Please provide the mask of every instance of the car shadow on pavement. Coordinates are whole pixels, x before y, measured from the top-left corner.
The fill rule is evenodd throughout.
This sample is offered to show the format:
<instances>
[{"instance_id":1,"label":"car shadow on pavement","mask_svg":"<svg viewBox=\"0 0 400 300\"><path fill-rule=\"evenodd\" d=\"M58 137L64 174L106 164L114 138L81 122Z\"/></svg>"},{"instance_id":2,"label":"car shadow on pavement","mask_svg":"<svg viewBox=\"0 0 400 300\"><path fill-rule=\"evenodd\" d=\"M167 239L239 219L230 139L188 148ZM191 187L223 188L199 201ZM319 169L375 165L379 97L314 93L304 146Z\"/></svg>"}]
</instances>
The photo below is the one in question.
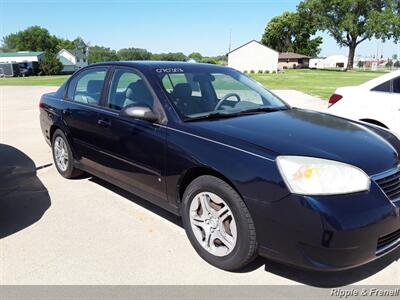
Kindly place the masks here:
<instances>
[{"instance_id":1,"label":"car shadow on pavement","mask_svg":"<svg viewBox=\"0 0 400 300\"><path fill-rule=\"evenodd\" d=\"M0 144L0 239L6 237L26 228L40 220L51 204L50 198L47 190L40 180L37 176L37 170L48 166L42 166L37 168L31 158L19 150L9 145Z\"/></svg>"},{"instance_id":2,"label":"car shadow on pavement","mask_svg":"<svg viewBox=\"0 0 400 300\"><path fill-rule=\"evenodd\" d=\"M265 271L303 284L318 287L338 287L352 284L367 278L379 272L400 258L400 248L383 257L374 261L359 267L341 271L318 272L310 270L306 270L287 265L261 257L257 257L254 261L244 268L234 273L245 273L253 271L263 267ZM163 218L178 226L183 227L180 217L177 216L157 206L116 186L101 179L96 177L91 177L89 180L108 189Z\"/></svg>"},{"instance_id":3,"label":"car shadow on pavement","mask_svg":"<svg viewBox=\"0 0 400 300\"><path fill-rule=\"evenodd\" d=\"M154 204L135 195L97 177L94 176L89 179L90 181L102 186L107 189L123 197L136 204L141 206L146 209L178 226L183 227L180 217L179 217L168 211Z\"/></svg>"}]
</instances>

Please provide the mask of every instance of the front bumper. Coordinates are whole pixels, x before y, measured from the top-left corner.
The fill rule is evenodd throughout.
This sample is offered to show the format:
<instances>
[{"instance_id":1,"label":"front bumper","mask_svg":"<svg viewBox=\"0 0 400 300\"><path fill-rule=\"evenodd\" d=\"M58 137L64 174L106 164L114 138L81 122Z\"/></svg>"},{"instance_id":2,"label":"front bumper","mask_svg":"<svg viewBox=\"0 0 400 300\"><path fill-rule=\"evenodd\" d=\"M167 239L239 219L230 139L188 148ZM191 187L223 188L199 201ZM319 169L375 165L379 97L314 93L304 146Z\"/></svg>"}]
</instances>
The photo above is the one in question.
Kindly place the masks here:
<instances>
[{"instance_id":1,"label":"front bumper","mask_svg":"<svg viewBox=\"0 0 400 300\"><path fill-rule=\"evenodd\" d=\"M400 201L396 202L390 201L375 182L372 182L370 191L361 193L344 195L311 197L295 195L290 195L276 202L263 202L255 200L245 199L255 223L260 255L304 268L319 270L342 270L352 268L367 263L384 255L399 247L400 241L395 237L400 237Z\"/></svg>"}]
</instances>

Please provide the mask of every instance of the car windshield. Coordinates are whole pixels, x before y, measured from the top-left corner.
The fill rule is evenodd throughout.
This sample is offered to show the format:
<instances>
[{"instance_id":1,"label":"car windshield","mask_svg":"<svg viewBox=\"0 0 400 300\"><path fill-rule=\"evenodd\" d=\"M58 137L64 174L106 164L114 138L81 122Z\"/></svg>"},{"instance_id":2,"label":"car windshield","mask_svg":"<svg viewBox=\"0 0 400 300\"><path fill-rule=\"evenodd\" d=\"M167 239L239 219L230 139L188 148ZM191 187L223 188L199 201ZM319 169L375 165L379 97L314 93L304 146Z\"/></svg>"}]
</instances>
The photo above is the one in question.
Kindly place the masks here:
<instances>
[{"instance_id":1,"label":"car windshield","mask_svg":"<svg viewBox=\"0 0 400 300\"><path fill-rule=\"evenodd\" d=\"M184 121L196 120L208 118L213 118L234 117L243 114L250 114L261 113L289 108L286 104L276 96L264 88L260 84L237 71L230 69L222 70L222 68L209 72L202 70L198 72L192 70L187 72L181 68L156 69L157 75L171 102Z\"/></svg>"}]
</instances>

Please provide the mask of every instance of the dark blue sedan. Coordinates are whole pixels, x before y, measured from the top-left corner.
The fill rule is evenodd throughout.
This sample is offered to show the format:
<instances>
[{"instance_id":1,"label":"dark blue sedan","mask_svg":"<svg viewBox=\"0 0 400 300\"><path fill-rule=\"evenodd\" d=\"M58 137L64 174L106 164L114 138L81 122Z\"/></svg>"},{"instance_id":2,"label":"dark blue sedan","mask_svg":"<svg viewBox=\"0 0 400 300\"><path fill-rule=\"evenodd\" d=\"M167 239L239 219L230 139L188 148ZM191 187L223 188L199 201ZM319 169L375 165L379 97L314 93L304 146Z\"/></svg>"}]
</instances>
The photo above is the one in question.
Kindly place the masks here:
<instances>
[{"instance_id":1,"label":"dark blue sedan","mask_svg":"<svg viewBox=\"0 0 400 300\"><path fill-rule=\"evenodd\" d=\"M236 270L248 264L257 254L292 265L319 270L341 270L361 265L385 255L400 245L400 140L386 129L324 114L290 107L276 96L248 77L230 68L202 64L167 62L107 62L88 66L75 73L57 92L43 95L40 104L41 127L46 140L52 147L55 165L62 176L72 178L86 172L95 175L181 216L190 242L202 258L211 264L225 270Z\"/></svg>"}]
</instances>

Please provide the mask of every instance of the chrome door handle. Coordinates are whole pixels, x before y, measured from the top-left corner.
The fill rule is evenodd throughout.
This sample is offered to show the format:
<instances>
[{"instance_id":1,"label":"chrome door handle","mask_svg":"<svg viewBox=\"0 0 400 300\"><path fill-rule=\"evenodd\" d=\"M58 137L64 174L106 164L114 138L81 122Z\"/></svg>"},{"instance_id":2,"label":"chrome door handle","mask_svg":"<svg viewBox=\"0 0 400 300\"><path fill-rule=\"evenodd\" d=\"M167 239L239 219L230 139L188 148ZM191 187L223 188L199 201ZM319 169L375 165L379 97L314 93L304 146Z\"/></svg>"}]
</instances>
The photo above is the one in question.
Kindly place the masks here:
<instances>
[{"instance_id":1,"label":"chrome door handle","mask_svg":"<svg viewBox=\"0 0 400 300\"><path fill-rule=\"evenodd\" d=\"M63 109L62 112L62 114L67 116L71 115L71 110L69 109Z\"/></svg>"},{"instance_id":2,"label":"chrome door handle","mask_svg":"<svg viewBox=\"0 0 400 300\"><path fill-rule=\"evenodd\" d=\"M103 127L107 128L111 126L111 121L106 119L99 119L97 122L98 125Z\"/></svg>"}]
</instances>

